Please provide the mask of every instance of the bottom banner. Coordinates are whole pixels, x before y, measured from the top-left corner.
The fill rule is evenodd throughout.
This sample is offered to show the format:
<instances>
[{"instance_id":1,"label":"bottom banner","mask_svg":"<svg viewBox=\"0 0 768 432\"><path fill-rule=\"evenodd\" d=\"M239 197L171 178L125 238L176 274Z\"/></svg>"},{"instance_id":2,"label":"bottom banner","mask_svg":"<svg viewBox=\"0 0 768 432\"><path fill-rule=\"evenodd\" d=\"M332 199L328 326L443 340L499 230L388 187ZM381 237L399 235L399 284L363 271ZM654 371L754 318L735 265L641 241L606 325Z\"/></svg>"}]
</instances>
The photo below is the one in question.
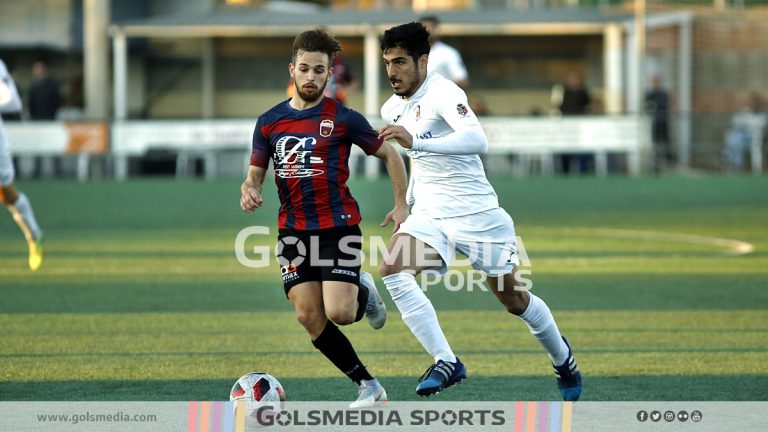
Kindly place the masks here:
<instances>
[{"instance_id":1,"label":"bottom banner","mask_svg":"<svg viewBox=\"0 0 768 432\"><path fill-rule=\"evenodd\" d=\"M572 432L687 430L699 432L728 430L737 431L768 431L768 402L534 402L391 402L385 406L351 410L345 402L273 402L261 403L245 402L193 401L188 402L0 402L0 430L17 432L32 431L128 431L239 432L260 430L279 431L314 431L363 430L411 431L415 429L429 431L454 431Z\"/></svg>"}]
</instances>

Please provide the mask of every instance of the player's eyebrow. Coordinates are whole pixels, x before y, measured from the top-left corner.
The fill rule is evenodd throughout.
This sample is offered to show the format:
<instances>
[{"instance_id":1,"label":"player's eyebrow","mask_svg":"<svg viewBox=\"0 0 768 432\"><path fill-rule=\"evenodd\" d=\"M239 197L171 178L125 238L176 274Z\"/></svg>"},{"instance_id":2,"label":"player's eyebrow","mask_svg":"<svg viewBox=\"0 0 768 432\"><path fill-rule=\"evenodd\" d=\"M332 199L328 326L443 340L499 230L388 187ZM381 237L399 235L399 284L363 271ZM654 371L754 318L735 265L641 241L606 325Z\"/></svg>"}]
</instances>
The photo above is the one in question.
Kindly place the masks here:
<instances>
[{"instance_id":1,"label":"player's eyebrow","mask_svg":"<svg viewBox=\"0 0 768 432\"><path fill-rule=\"evenodd\" d=\"M326 67L326 65L322 63L314 64L314 65L302 62L297 65L297 67L304 66L314 68L319 66L322 67Z\"/></svg>"}]
</instances>

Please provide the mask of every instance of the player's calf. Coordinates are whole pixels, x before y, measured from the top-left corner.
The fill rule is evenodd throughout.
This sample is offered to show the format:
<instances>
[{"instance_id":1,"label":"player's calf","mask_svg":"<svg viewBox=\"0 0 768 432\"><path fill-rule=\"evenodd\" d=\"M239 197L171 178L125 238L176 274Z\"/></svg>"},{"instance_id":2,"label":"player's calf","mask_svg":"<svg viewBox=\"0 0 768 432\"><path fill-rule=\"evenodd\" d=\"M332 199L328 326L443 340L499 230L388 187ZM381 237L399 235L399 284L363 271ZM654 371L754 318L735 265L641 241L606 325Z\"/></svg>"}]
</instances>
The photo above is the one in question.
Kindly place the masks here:
<instances>
[{"instance_id":1,"label":"player's calf","mask_svg":"<svg viewBox=\"0 0 768 432\"><path fill-rule=\"evenodd\" d=\"M515 289L515 284L514 271L501 277L489 277L487 280L491 290L497 298L504 306L508 312L519 316L523 314L527 308L530 300L530 296L528 292L524 290L519 290Z\"/></svg>"}]
</instances>

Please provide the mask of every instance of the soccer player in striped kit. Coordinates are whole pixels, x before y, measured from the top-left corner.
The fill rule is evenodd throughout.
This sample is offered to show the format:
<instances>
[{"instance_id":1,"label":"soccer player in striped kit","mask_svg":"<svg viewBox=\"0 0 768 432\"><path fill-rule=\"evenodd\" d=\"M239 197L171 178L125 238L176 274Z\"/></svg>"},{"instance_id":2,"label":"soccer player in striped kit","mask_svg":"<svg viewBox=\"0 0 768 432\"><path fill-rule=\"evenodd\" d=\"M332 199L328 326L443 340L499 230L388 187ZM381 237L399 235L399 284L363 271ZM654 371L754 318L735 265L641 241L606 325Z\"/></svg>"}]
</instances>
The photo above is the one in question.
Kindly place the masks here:
<instances>
[{"instance_id":1,"label":"soccer player in striped kit","mask_svg":"<svg viewBox=\"0 0 768 432\"><path fill-rule=\"evenodd\" d=\"M405 201L406 175L402 158L390 144L384 143L362 115L323 95L331 73L331 60L341 49L340 43L322 29L300 33L293 43L293 55L289 70L295 84L295 96L280 103L259 117L254 131L250 169L241 188L241 208L247 212L258 208L263 204L262 185L270 159L273 163L280 202L278 251L285 293L295 308L298 320L308 333L314 346L360 387L358 398L350 407L368 407L387 401L386 392L379 382L372 377L360 360L350 342L335 324L347 325L360 320L365 314L374 329L382 328L386 319L386 311L370 273L360 272L361 231L358 225L361 220L360 210L346 183L349 176L348 161L352 144L358 145L367 153L384 161L393 185L395 201L393 210L387 214L383 226L393 220L396 230L409 215Z\"/></svg>"}]
</instances>

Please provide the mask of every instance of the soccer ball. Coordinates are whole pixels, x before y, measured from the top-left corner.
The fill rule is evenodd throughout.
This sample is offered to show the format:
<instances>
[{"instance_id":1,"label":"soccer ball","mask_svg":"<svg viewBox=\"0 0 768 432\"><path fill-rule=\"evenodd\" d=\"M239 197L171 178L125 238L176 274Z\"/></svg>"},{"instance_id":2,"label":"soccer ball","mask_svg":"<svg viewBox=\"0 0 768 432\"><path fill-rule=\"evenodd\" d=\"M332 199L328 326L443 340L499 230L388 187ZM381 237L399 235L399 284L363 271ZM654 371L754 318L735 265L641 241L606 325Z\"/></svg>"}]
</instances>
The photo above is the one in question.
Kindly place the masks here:
<instances>
[{"instance_id":1,"label":"soccer ball","mask_svg":"<svg viewBox=\"0 0 768 432\"><path fill-rule=\"evenodd\" d=\"M285 394L282 386L277 379L268 374L260 372L251 372L239 378L233 386L230 392L230 401L236 401L243 400L248 402L248 407L254 409L265 404L285 401Z\"/></svg>"}]
</instances>

